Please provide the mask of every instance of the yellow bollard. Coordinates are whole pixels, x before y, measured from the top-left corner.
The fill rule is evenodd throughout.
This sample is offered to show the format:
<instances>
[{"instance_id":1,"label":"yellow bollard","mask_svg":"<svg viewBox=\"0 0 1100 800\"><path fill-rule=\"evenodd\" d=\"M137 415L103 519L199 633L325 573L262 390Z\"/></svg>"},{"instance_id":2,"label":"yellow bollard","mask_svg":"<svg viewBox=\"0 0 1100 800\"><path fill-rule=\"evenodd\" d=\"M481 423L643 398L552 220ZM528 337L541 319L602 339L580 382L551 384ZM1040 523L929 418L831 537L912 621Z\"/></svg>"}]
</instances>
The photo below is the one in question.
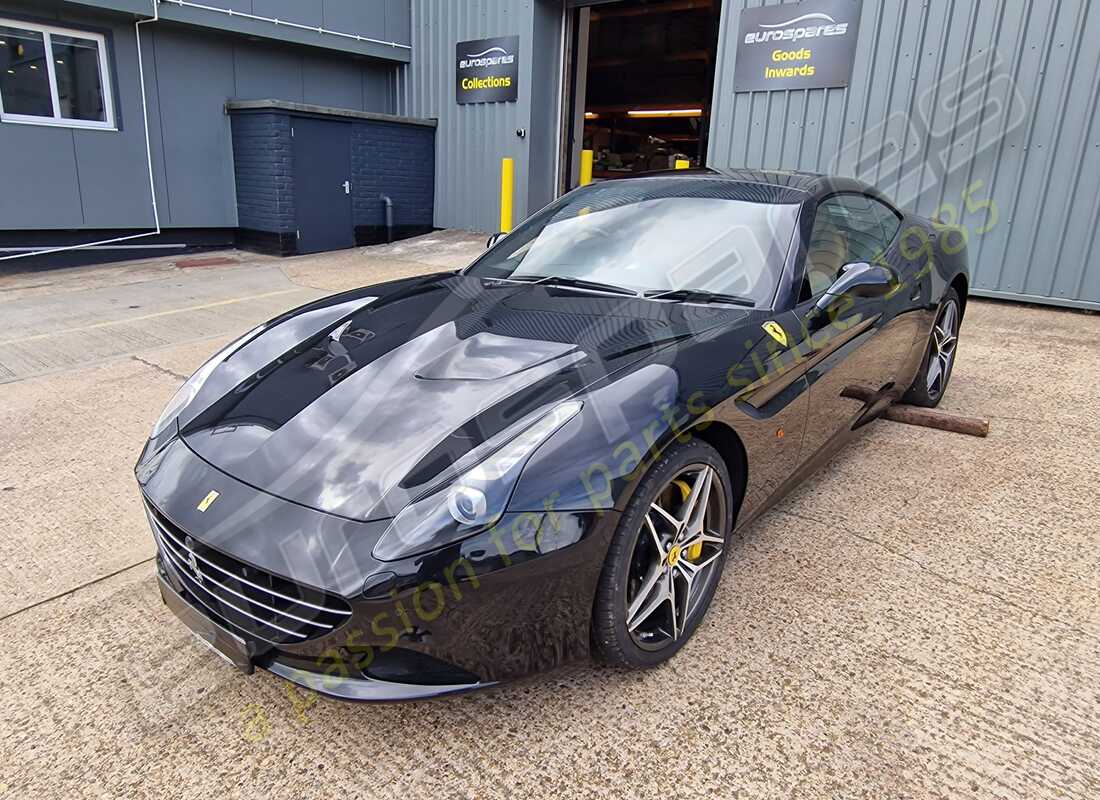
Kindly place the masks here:
<instances>
[{"instance_id":1,"label":"yellow bollard","mask_svg":"<svg viewBox=\"0 0 1100 800\"><path fill-rule=\"evenodd\" d=\"M681 159L675 159L675 169L679 170L690 169L690 161Z\"/></svg>"},{"instance_id":2,"label":"yellow bollard","mask_svg":"<svg viewBox=\"0 0 1100 800\"><path fill-rule=\"evenodd\" d=\"M592 181L593 163L593 151L589 149L585 149L581 151L580 173L579 182L581 186L589 185Z\"/></svg>"},{"instance_id":3,"label":"yellow bollard","mask_svg":"<svg viewBox=\"0 0 1100 800\"><path fill-rule=\"evenodd\" d=\"M500 232L510 233L513 225L514 164L514 158L502 158L501 185L500 222Z\"/></svg>"}]
</instances>

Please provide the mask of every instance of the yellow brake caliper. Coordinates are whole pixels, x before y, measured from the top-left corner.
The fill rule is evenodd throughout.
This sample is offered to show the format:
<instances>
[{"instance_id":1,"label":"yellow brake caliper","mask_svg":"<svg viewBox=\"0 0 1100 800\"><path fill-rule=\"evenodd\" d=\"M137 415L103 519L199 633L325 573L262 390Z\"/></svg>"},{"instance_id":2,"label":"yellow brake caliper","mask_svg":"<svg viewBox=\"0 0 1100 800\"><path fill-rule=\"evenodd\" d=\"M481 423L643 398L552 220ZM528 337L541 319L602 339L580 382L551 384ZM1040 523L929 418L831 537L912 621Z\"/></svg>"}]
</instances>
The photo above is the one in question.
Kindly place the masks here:
<instances>
[{"instance_id":1,"label":"yellow brake caliper","mask_svg":"<svg viewBox=\"0 0 1100 800\"><path fill-rule=\"evenodd\" d=\"M685 557L689 560L694 562L702 555L702 543L701 541L688 548L685 552ZM672 482L680 489L682 496L682 502L686 502L691 492L691 487L683 480L677 479Z\"/></svg>"}]
</instances>

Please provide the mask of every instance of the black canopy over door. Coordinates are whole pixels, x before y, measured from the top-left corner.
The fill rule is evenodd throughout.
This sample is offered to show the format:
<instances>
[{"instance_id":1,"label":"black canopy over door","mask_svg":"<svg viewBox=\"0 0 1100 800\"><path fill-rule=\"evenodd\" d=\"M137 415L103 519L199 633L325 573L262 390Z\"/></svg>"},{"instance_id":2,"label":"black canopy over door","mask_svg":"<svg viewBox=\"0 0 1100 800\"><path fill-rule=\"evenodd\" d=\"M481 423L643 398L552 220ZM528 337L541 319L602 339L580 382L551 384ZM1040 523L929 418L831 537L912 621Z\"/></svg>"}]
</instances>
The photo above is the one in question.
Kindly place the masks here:
<instances>
[{"instance_id":1,"label":"black canopy over door","mask_svg":"<svg viewBox=\"0 0 1100 800\"><path fill-rule=\"evenodd\" d=\"M292 120L296 216L299 234L297 252L308 253L348 248L355 246L351 189L351 125L345 122L306 118L296 118Z\"/></svg>"}]
</instances>

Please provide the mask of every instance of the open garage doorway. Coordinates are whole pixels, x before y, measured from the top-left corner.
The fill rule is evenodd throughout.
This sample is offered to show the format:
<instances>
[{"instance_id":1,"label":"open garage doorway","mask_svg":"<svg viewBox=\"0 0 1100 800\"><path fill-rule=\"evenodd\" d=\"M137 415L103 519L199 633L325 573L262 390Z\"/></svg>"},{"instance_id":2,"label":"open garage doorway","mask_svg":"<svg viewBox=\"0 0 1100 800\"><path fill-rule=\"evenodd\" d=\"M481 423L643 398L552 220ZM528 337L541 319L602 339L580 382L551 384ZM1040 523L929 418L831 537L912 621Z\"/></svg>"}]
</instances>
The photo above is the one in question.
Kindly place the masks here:
<instances>
[{"instance_id":1,"label":"open garage doorway","mask_svg":"<svg viewBox=\"0 0 1100 800\"><path fill-rule=\"evenodd\" d=\"M566 106L564 189L578 184L581 149L592 149L594 156L593 178L606 179L633 172L672 168L677 160L687 160L693 168L705 164L721 2L717 0L621 0L597 3L580 1L569 19L570 40Z\"/></svg>"}]
</instances>

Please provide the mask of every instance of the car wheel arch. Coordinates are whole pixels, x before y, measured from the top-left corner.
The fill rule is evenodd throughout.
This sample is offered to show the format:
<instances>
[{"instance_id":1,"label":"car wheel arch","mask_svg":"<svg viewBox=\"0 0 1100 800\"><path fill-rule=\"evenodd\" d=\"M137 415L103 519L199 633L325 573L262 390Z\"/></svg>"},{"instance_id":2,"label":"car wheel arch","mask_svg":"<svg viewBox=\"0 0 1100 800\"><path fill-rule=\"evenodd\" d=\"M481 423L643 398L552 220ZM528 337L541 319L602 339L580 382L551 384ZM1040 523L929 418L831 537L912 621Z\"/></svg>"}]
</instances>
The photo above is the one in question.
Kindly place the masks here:
<instances>
[{"instance_id":1,"label":"car wheel arch","mask_svg":"<svg viewBox=\"0 0 1100 800\"><path fill-rule=\"evenodd\" d=\"M948 286L954 289L958 295L960 308L960 319L964 317L967 303L969 286L967 278L965 274L960 272L954 278Z\"/></svg>"},{"instance_id":2,"label":"car wheel arch","mask_svg":"<svg viewBox=\"0 0 1100 800\"><path fill-rule=\"evenodd\" d=\"M652 464L656 463L675 442L698 438L715 448L724 461L732 483L731 489L734 495L732 513L735 528L748 483L748 466L747 451L741 438L734 427L722 421L701 419L689 426L678 430L669 427L646 455L645 468L633 475L628 487L618 497L615 507L622 510L630 500Z\"/></svg>"},{"instance_id":3,"label":"car wheel arch","mask_svg":"<svg viewBox=\"0 0 1100 800\"><path fill-rule=\"evenodd\" d=\"M733 497L733 506L732 511L733 527L737 528L737 521L748 483L748 465L747 452L741 438L733 427L721 421L701 421L686 432L708 443L718 451L726 465L732 485Z\"/></svg>"}]
</instances>

